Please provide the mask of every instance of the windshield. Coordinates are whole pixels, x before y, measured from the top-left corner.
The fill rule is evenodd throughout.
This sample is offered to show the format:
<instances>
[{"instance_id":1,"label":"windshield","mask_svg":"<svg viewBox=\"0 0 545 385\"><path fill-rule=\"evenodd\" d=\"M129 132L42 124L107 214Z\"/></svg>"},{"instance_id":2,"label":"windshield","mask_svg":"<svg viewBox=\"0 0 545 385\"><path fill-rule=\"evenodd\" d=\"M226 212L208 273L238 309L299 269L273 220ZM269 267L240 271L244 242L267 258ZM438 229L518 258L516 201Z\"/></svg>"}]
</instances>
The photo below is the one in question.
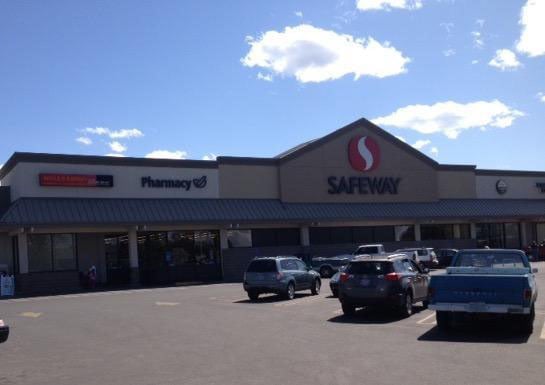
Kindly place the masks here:
<instances>
[{"instance_id":1,"label":"windshield","mask_svg":"<svg viewBox=\"0 0 545 385\"><path fill-rule=\"evenodd\" d=\"M480 267L503 268L522 268L526 267L522 257L520 254L512 253L461 253L456 260L454 266L465 267Z\"/></svg>"},{"instance_id":2,"label":"windshield","mask_svg":"<svg viewBox=\"0 0 545 385\"><path fill-rule=\"evenodd\" d=\"M347 266L346 271L350 274L354 274L361 275L359 274L374 275L380 275L387 274L393 271L391 262L380 262L367 261L363 262L353 262Z\"/></svg>"},{"instance_id":3,"label":"windshield","mask_svg":"<svg viewBox=\"0 0 545 385\"><path fill-rule=\"evenodd\" d=\"M266 260L258 260L252 261L248 267L247 271L250 272L257 272L261 273L268 272L276 272L277 270L276 262L277 261L268 259Z\"/></svg>"}]
</instances>

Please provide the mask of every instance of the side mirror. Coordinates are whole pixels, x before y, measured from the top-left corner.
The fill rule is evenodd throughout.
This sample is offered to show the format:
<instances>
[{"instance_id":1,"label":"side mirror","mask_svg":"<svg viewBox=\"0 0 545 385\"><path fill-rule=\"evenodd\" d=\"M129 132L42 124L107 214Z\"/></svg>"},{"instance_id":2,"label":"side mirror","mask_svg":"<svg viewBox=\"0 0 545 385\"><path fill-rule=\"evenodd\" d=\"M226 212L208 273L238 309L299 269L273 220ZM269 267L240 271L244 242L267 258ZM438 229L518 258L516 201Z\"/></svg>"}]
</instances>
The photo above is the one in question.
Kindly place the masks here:
<instances>
[{"instance_id":1,"label":"side mirror","mask_svg":"<svg viewBox=\"0 0 545 385\"><path fill-rule=\"evenodd\" d=\"M532 268L532 273L538 273L538 269L536 268Z\"/></svg>"}]
</instances>

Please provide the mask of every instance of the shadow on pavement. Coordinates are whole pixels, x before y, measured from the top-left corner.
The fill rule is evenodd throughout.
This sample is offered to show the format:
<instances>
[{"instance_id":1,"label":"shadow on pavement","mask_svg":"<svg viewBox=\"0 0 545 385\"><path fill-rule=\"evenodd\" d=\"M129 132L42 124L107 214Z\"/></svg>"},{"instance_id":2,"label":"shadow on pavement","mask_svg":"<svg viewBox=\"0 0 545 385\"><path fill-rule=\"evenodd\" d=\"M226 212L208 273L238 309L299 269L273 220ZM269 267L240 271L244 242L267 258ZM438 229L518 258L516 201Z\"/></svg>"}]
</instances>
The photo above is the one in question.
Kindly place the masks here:
<instances>
[{"instance_id":1,"label":"shadow on pavement","mask_svg":"<svg viewBox=\"0 0 545 385\"><path fill-rule=\"evenodd\" d=\"M364 324L383 324L396 322L405 320L405 318L400 317L396 312L388 309L380 309L365 308L358 310L354 316L341 315L328 319L328 322L339 323ZM413 308L413 316L424 310L422 306L415 306Z\"/></svg>"},{"instance_id":2,"label":"shadow on pavement","mask_svg":"<svg viewBox=\"0 0 545 385\"><path fill-rule=\"evenodd\" d=\"M283 295L269 294L271 295L262 295L255 301L248 299L234 301L233 303L250 304L266 303L283 302L292 302L286 299ZM314 296L312 294L302 293L296 293L294 300L302 298Z\"/></svg>"},{"instance_id":3,"label":"shadow on pavement","mask_svg":"<svg viewBox=\"0 0 545 385\"><path fill-rule=\"evenodd\" d=\"M476 343L492 343L515 344L521 344L526 343L531 335L523 333L515 326L507 324L505 321L499 321L489 322L478 322L469 324L457 325L447 332L439 330L436 326L429 330L418 338L418 341Z\"/></svg>"}]
</instances>

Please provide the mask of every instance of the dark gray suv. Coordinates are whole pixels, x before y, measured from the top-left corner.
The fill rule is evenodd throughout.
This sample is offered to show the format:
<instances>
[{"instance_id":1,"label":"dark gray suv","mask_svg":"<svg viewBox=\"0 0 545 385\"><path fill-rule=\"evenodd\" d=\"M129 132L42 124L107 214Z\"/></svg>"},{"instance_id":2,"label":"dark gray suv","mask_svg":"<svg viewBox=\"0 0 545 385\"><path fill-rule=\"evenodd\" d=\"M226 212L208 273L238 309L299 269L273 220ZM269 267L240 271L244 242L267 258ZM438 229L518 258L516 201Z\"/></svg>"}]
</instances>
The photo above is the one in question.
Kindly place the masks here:
<instances>
[{"instance_id":1,"label":"dark gray suv","mask_svg":"<svg viewBox=\"0 0 545 385\"><path fill-rule=\"evenodd\" d=\"M267 293L274 293L283 295L288 299L293 299L295 295L295 291L304 290L311 290L312 294L316 295L320 293L321 284L320 275L316 271L309 269L303 261L295 257L285 256L279 257L258 257L251 261L244 275L243 286L250 300L257 300L260 294Z\"/></svg>"},{"instance_id":2,"label":"dark gray suv","mask_svg":"<svg viewBox=\"0 0 545 385\"><path fill-rule=\"evenodd\" d=\"M413 304L422 301L426 308L428 301L428 290L429 278L428 271L420 266L404 254L399 254L386 257L357 257L346 267L345 271L341 273L339 281L339 298L345 315L354 315L356 307L379 306L392 307L398 310L401 315L407 317L413 313Z\"/></svg>"}]
</instances>

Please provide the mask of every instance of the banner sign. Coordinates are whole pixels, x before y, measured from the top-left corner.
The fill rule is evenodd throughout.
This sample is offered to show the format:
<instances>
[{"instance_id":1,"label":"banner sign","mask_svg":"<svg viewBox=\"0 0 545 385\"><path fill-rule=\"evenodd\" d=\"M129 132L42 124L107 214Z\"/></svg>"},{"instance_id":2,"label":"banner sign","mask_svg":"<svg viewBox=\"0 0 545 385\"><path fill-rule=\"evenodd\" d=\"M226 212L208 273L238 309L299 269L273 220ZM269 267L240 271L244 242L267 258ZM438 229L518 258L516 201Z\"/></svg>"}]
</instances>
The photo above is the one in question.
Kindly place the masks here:
<instances>
[{"instance_id":1,"label":"banner sign","mask_svg":"<svg viewBox=\"0 0 545 385\"><path fill-rule=\"evenodd\" d=\"M66 174L39 174L39 180L40 186L74 187L113 187L113 175L88 175Z\"/></svg>"}]
</instances>

